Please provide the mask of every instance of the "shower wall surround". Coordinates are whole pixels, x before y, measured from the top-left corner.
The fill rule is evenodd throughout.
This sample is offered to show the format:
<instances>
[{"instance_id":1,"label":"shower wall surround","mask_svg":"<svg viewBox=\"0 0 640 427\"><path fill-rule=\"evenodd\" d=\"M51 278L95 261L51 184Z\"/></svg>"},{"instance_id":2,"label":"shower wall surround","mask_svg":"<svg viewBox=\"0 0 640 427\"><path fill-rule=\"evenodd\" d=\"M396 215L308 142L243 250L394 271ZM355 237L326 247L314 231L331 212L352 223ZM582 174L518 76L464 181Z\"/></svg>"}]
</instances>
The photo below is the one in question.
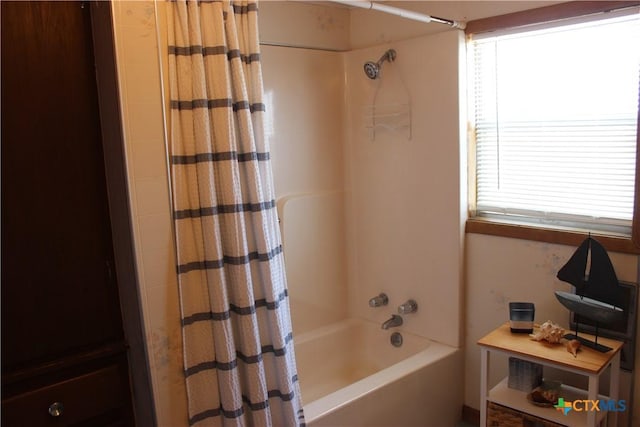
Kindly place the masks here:
<instances>
[{"instance_id":1,"label":"shower wall surround","mask_svg":"<svg viewBox=\"0 0 640 427\"><path fill-rule=\"evenodd\" d=\"M411 297L425 302L421 311L406 318L406 330L455 346L461 343L460 322L461 311L463 215L459 194L466 181L459 160L465 158L458 118L460 114L458 62L461 40L458 32L447 33L342 53L267 46L262 48L267 102L271 100L276 115L270 136L277 193L282 198L281 212L295 332L299 333L338 320L341 314L366 318L379 323L389 316L389 310L372 310L366 305L369 297L384 289L397 304ZM366 108L371 105L376 88L382 103L411 102L414 124L412 141L407 141L403 134L382 134L374 143L368 139L363 118ZM380 79L371 82L362 71L362 63L377 57L389 47L398 49L398 60L385 65ZM339 227L323 229L322 218L338 218L340 207L345 212L346 234L342 234ZM315 223L307 208L314 205L334 208L333 216L319 215ZM312 224L317 234L298 226L298 232L285 232L297 223ZM342 204L336 193L320 203L321 193L344 191ZM321 235L334 243L329 250L325 243L308 237ZM330 269L331 274L313 274L312 268L318 266L323 273ZM341 274L346 254L348 279ZM342 237L342 247L334 242ZM330 276L339 280L322 281Z\"/></svg>"},{"instance_id":2,"label":"shower wall surround","mask_svg":"<svg viewBox=\"0 0 640 427\"><path fill-rule=\"evenodd\" d=\"M347 312L377 321L389 313L367 311L366 301L384 287L395 304L412 297L421 302L421 311L406 317L408 330L458 346L459 342L461 255L461 224L458 213L459 160L458 101L456 95L457 70L449 66L457 61L457 35L451 34L432 40L415 40L397 45L400 56L394 65L414 85L427 77L418 69L411 73L407 67L430 63L423 70L435 75L425 89L416 89L422 98L414 110L416 125L414 140L407 142L374 144L360 138L359 109L367 105L370 82L362 72L362 64L384 51L387 47L346 53L263 46L265 97L271 111L276 111L267 127L272 153L277 198L310 193L328 197L333 224L324 224L335 233L331 255L342 263L334 263L329 276L335 279L319 293L310 292L303 283L290 282L292 300L327 300L333 308L328 316L319 314L311 325L294 324L294 330L312 328L318 324L346 316ZM166 69L166 55L160 50L166 43L166 3L161 1L114 1L113 11L135 242L157 417L161 425L176 426L186 425L186 400L182 374L182 357L179 312L164 139L166 123L162 111L164 81L160 69ZM267 12L260 22L263 39L281 41L285 27L291 41L302 40L309 45L341 50L347 47L345 9L296 4L292 12L290 2L266 2L261 5ZM449 56L442 71L428 60L429 55ZM343 265L361 250L365 251L351 269ZM378 278L366 270L378 271L377 263L390 269ZM429 104L434 96L448 99L449 105ZM349 231L342 245L336 238L348 223ZM452 308L445 313L440 308L445 300ZM291 209L308 209L291 201ZM278 20L277 9L286 13ZM391 219L391 228L381 225ZM432 129L442 121L444 128ZM434 255L438 261L426 261ZM436 218L443 214L444 223ZM424 266L412 272L413 266ZM439 305L429 304L435 298Z\"/></svg>"},{"instance_id":3,"label":"shower wall surround","mask_svg":"<svg viewBox=\"0 0 640 427\"><path fill-rule=\"evenodd\" d=\"M459 75L458 60L464 50L462 32L448 31L353 51L345 53L347 122L346 137L347 192L349 252L349 314L381 323L402 303L414 298L420 307L417 312L404 316L403 330L456 347L462 343L461 329L463 276L462 272L465 205L461 201L460 195L466 184L466 168L460 163L466 160L466 135L460 131L460 117L464 110L463 93L464 77ZM411 119L411 140L407 132L382 128L376 129L375 140L368 131L365 110L410 103ZM395 49L397 56L393 62L385 63L377 80L370 80L363 71L364 62L378 59L389 47ZM389 295L389 307L370 309L367 300L381 291Z\"/></svg>"},{"instance_id":4,"label":"shower wall surround","mask_svg":"<svg viewBox=\"0 0 640 427\"><path fill-rule=\"evenodd\" d=\"M283 241L294 333L298 334L344 318L347 314L346 250L344 242L344 159L343 128L344 108L343 104L344 76L342 55L336 52L269 46L262 46L261 53L265 86L265 98L270 123L267 134L271 148L277 203Z\"/></svg>"}]
</instances>

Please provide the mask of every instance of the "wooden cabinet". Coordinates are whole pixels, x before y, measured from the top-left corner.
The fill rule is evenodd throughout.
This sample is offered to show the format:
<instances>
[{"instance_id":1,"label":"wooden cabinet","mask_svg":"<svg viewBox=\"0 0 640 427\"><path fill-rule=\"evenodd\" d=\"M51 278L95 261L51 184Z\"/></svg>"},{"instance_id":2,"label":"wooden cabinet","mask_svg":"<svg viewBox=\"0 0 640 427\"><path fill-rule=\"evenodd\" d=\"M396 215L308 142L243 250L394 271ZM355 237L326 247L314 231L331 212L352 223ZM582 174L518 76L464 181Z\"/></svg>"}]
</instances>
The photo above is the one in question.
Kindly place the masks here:
<instances>
[{"instance_id":1,"label":"wooden cabinet","mask_svg":"<svg viewBox=\"0 0 640 427\"><path fill-rule=\"evenodd\" d=\"M114 425L118 423L125 425L126 415L122 411L127 409L129 390L126 373L121 371L127 365L110 365L93 371L9 397L3 401L3 425L26 426L60 425L62 421L66 425L75 425L83 423L94 425Z\"/></svg>"},{"instance_id":2,"label":"wooden cabinet","mask_svg":"<svg viewBox=\"0 0 640 427\"><path fill-rule=\"evenodd\" d=\"M124 327L120 287L124 263L133 262L131 254L123 257L113 242L131 241L130 230L126 225L127 209L119 200L126 200L110 182L103 136L109 123L104 123L105 105L98 95L92 14L93 5L87 2L21 2L1 1L2 83L2 373L2 425L35 427L50 425L124 426L135 425L130 370L130 342ZM135 316L138 304L135 290L127 302ZM143 390L137 395L139 402L149 398ZM102 98L118 98L104 92ZM140 420L153 420L141 413ZM140 366L140 372L147 372L146 366Z\"/></svg>"},{"instance_id":3,"label":"wooden cabinet","mask_svg":"<svg viewBox=\"0 0 640 427\"><path fill-rule=\"evenodd\" d=\"M598 342L612 348L608 353L602 353L583 346L576 357L569 353L562 344L551 345L545 342L532 341L527 334L514 334L510 332L509 324L505 323L478 341L481 351L481 426L490 426L488 416L490 411L504 415L503 425L516 426L518 417L523 420L522 425L532 425L531 422L547 427L566 426L576 427L581 426L595 427L608 420L607 426L615 427L617 423L617 412L582 410L585 406L563 413L555 408L534 406L526 398L526 392L509 388L506 378L490 389L488 385L491 353L501 353L528 361L586 376L588 380L588 390L583 390L565 385L560 389L560 395L567 403L580 400L617 399L618 394L620 367L620 353L623 343L611 339L599 338ZM611 367L609 389L609 396L598 395L600 377L607 367ZM512 422L507 423L506 418ZM580 334L592 338L586 334Z\"/></svg>"}]
</instances>

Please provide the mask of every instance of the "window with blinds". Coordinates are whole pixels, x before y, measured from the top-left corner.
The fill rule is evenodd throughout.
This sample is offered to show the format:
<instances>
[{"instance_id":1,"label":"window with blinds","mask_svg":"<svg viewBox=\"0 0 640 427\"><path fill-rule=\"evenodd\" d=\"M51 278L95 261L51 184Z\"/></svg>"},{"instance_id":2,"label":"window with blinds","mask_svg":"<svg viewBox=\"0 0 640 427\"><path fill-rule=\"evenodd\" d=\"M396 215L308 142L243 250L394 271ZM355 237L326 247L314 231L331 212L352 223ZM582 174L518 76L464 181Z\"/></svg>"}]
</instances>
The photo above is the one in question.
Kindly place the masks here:
<instances>
[{"instance_id":1,"label":"window with blinds","mask_svg":"<svg viewBox=\"0 0 640 427\"><path fill-rule=\"evenodd\" d=\"M471 117L475 142L475 215L519 221L630 233L633 214L640 69L640 16L635 14L600 20L534 28L528 27L527 31L471 36L469 43Z\"/></svg>"}]
</instances>

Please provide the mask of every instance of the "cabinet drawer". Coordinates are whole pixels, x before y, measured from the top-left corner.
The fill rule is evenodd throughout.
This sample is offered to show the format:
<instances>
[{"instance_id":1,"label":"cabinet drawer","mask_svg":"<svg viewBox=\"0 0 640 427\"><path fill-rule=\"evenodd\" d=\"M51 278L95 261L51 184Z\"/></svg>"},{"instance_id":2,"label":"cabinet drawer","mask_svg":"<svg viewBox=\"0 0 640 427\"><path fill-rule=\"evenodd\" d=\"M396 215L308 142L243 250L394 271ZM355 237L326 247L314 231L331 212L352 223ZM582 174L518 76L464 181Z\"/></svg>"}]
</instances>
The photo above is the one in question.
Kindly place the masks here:
<instances>
[{"instance_id":1,"label":"cabinet drawer","mask_svg":"<svg viewBox=\"0 0 640 427\"><path fill-rule=\"evenodd\" d=\"M122 378L123 372L116 364L67 380L31 391L3 400L2 405L2 425L7 427L20 426L66 426L79 424L92 419L104 418L105 420L115 420L119 418L118 414L127 404L127 397L129 393L126 380Z\"/></svg>"}]
</instances>

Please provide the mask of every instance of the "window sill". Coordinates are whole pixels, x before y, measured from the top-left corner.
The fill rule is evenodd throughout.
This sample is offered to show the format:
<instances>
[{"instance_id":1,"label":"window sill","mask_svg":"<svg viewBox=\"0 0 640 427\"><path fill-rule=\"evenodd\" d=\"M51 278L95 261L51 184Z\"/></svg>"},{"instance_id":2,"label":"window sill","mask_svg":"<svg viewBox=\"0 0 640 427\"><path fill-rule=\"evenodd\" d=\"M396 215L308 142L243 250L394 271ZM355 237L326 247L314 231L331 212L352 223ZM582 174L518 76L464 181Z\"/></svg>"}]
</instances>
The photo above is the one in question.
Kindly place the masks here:
<instances>
[{"instance_id":1,"label":"window sill","mask_svg":"<svg viewBox=\"0 0 640 427\"><path fill-rule=\"evenodd\" d=\"M574 246L578 246L585 238L587 233L576 231L518 224L511 224L483 218L471 218L466 221L465 233L482 234L527 240ZM640 254L640 248L635 246L630 237L620 236L614 236L595 233L591 233L608 251L632 254Z\"/></svg>"}]
</instances>

